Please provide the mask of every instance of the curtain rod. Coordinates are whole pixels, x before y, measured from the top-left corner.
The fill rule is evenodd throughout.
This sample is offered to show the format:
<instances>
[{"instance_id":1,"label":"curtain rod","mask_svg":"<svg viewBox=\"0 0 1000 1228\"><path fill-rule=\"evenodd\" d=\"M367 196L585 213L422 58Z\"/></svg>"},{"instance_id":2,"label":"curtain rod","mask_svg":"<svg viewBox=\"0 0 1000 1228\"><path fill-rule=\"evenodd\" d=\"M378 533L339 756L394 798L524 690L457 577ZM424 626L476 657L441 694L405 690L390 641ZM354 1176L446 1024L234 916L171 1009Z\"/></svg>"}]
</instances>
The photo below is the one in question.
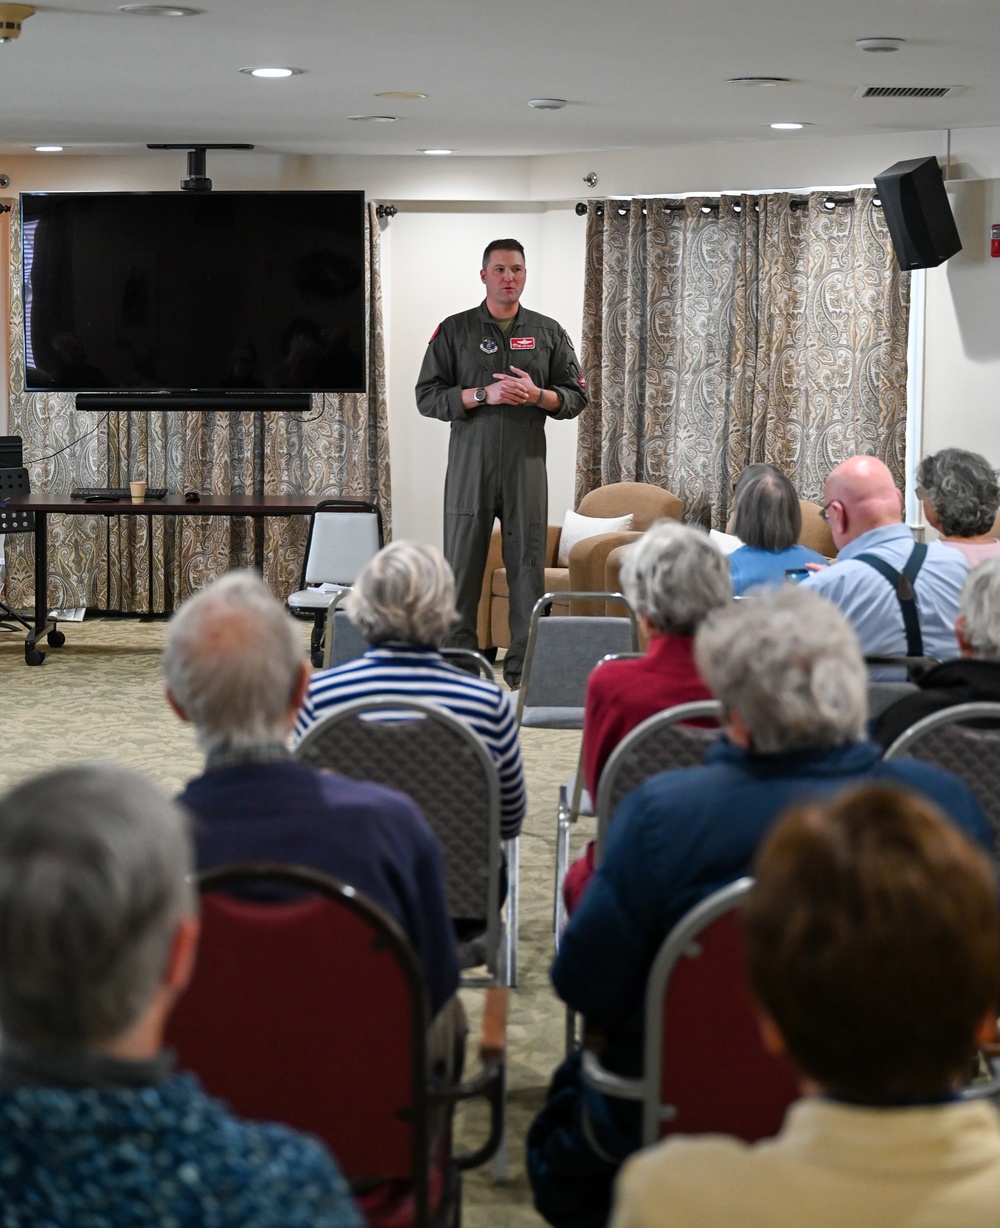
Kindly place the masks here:
<instances>
[{"instance_id":1,"label":"curtain rod","mask_svg":"<svg viewBox=\"0 0 1000 1228\"><path fill-rule=\"evenodd\" d=\"M620 216L626 216L636 198L616 202L607 199L594 202L595 212L598 217L604 216L606 206L616 208ZM854 207L855 201L852 196L828 194L823 201L824 208L831 210L839 206ZM657 203L664 212L683 212L687 207L688 200L675 202L665 200ZM702 212L707 214L719 211L721 198L707 198L700 206ZM809 208L809 197L793 196L789 203L792 210ZM589 211L589 203L581 201L575 207L575 211L578 216L586 216ZM760 195L753 195L754 208L759 210ZM741 205L737 202L733 207L736 212L741 211ZM872 201L878 208L882 203L877 198ZM647 213L647 204L642 204L642 213ZM687 198L696 202L699 198Z\"/></svg>"}]
</instances>

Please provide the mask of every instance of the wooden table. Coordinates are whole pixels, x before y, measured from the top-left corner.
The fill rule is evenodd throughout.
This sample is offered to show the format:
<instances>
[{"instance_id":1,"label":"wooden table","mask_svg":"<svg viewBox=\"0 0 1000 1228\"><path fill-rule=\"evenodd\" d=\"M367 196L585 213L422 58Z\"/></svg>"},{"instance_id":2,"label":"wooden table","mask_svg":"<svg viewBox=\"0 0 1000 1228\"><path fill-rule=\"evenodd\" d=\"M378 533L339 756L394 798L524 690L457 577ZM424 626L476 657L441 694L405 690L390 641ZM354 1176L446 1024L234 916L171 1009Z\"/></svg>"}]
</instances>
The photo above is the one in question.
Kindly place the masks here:
<instances>
[{"instance_id":1,"label":"wooden table","mask_svg":"<svg viewBox=\"0 0 1000 1228\"><path fill-rule=\"evenodd\" d=\"M6 504L7 510L33 512L35 516L35 546L34 555L35 603L33 626L25 637L25 662L29 665L41 665L45 655L36 643L44 635L49 646L58 647L65 643L65 635L48 616L47 589L47 518L49 514L79 515L208 516L253 517L311 515L320 496L235 494L227 495L202 495L198 502L187 502L183 494L169 494L162 500L89 501L71 498L69 491L7 495Z\"/></svg>"}]
</instances>

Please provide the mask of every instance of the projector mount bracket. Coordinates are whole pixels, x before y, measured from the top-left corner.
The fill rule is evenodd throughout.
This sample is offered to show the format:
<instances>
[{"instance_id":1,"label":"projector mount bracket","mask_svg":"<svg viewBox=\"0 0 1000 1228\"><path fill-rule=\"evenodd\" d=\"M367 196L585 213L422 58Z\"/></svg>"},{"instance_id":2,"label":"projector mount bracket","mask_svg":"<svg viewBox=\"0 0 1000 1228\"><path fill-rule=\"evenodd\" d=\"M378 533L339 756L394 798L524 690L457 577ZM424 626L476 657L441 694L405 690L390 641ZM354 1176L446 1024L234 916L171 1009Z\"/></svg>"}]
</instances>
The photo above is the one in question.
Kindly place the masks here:
<instances>
[{"instance_id":1,"label":"projector mount bracket","mask_svg":"<svg viewBox=\"0 0 1000 1228\"><path fill-rule=\"evenodd\" d=\"M215 144L166 143L148 143L147 148L153 150L186 150L188 155L187 162L188 178L180 181L181 190L195 192L208 192L212 190L212 181L206 175L206 150L248 151L255 149L252 144L219 143Z\"/></svg>"}]
</instances>

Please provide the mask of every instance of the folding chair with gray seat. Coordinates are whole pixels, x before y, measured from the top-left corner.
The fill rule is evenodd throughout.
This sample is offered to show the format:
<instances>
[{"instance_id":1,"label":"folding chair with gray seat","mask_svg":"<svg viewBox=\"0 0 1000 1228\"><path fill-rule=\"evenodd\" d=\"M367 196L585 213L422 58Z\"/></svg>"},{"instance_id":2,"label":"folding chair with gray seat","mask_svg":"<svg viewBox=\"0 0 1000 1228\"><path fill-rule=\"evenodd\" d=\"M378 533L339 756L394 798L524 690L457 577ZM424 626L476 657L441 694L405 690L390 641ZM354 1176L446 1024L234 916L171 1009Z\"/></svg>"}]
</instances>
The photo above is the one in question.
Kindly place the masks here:
<instances>
[{"instance_id":1,"label":"folding chair with gray seat","mask_svg":"<svg viewBox=\"0 0 1000 1228\"><path fill-rule=\"evenodd\" d=\"M581 729L587 681L592 670L602 658L612 653L638 651L638 627L633 609L622 593L587 593L575 592L545 593L535 604L532 612L516 712L518 724L524 728ZM548 618L547 611L555 601L570 601L579 599L596 600L620 604L628 617L570 615Z\"/></svg>"},{"instance_id":2,"label":"folding chair with gray seat","mask_svg":"<svg viewBox=\"0 0 1000 1228\"><path fill-rule=\"evenodd\" d=\"M501 923L500 904L501 855L499 781L497 767L485 744L468 724L439 705L423 700L383 694L335 707L307 733L294 752L299 760L357 779L378 782L404 792L416 802L437 837L444 854L449 914L467 929L481 923L483 960L489 973L488 983L511 984L510 943Z\"/></svg>"},{"instance_id":3,"label":"folding chair with gray seat","mask_svg":"<svg viewBox=\"0 0 1000 1228\"><path fill-rule=\"evenodd\" d=\"M329 652L325 652L327 617L332 607L340 607L338 597L353 584L358 573L382 547L384 542L381 512L376 504L367 500L350 498L330 498L318 502L311 518L300 590L288 597L287 605L295 613L312 615L314 623L311 639L311 656L314 666L320 667L329 662ZM338 608L336 615L338 632L341 618L346 624L346 613ZM340 587L324 591L324 585Z\"/></svg>"},{"instance_id":4,"label":"folding chair with gray seat","mask_svg":"<svg viewBox=\"0 0 1000 1228\"><path fill-rule=\"evenodd\" d=\"M660 772L701 765L708 747L720 736L720 728L693 725L689 722L708 719L720 720L723 706L715 699L676 705L647 719L630 732L614 750L601 774L596 798L597 830L595 863L599 865L604 852L609 824L623 798L650 777Z\"/></svg>"},{"instance_id":5,"label":"folding chair with gray seat","mask_svg":"<svg viewBox=\"0 0 1000 1228\"><path fill-rule=\"evenodd\" d=\"M994 851L1000 857L1000 702L970 702L954 705L923 717L901 733L883 754L884 759L911 757L932 763L960 777L973 791L994 833Z\"/></svg>"}]
</instances>

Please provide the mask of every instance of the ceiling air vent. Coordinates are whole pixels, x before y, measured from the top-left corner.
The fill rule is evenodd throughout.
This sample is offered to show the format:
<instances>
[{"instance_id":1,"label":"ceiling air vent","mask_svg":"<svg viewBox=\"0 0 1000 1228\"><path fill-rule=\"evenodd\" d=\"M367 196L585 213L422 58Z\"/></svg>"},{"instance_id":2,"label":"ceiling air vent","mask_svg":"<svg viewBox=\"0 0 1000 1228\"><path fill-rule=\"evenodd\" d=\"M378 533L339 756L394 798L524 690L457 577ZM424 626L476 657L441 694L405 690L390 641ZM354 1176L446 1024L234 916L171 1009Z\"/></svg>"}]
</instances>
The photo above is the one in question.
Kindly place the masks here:
<instances>
[{"instance_id":1,"label":"ceiling air vent","mask_svg":"<svg viewBox=\"0 0 1000 1228\"><path fill-rule=\"evenodd\" d=\"M890 98L935 99L954 96L963 91L965 87L961 86L873 86L869 85L860 87L853 96L861 98Z\"/></svg>"}]
</instances>

